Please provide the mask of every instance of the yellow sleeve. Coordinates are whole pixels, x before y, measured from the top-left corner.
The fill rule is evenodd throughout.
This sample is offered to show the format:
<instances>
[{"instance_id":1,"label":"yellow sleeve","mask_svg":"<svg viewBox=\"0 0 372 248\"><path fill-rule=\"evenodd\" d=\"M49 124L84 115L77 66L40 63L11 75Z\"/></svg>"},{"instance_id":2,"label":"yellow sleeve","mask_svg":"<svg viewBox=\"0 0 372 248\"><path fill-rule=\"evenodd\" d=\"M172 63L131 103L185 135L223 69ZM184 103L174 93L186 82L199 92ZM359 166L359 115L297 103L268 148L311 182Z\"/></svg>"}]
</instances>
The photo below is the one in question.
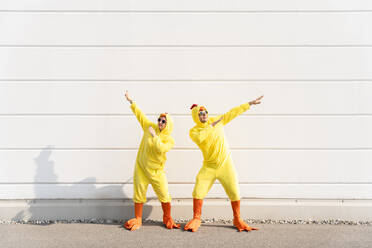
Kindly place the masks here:
<instances>
[{"instance_id":1,"label":"yellow sleeve","mask_svg":"<svg viewBox=\"0 0 372 248\"><path fill-rule=\"evenodd\" d=\"M153 139L154 139L154 146L157 151L161 153L164 153L169 151L174 145L174 139L171 137L166 138L165 140L161 140L159 136L156 135Z\"/></svg>"},{"instance_id":2,"label":"yellow sleeve","mask_svg":"<svg viewBox=\"0 0 372 248\"><path fill-rule=\"evenodd\" d=\"M213 131L213 127L209 125L203 128L193 129L190 130L189 135L192 140L198 145L202 143L212 132Z\"/></svg>"},{"instance_id":3,"label":"yellow sleeve","mask_svg":"<svg viewBox=\"0 0 372 248\"><path fill-rule=\"evenodd\" d=\"M211 124L221 118L223 115L217 115L219 116L209 117L208 120L208 124Z\"/></svg>"},{"instance_id":4,"label":"yellow sleeve","mask_svg":"<svg viewBox=\"0 0 372 248\"><path fill-rule=\"evenodd\" d=\"M221 116L223 116L222 123L225 125L238 116L250 108L250 104L249 103L245 103L233 108L229 111L226 113Z\"/></svg>"},{"instance_id":5,"label":"yellow sleeve","mask_svg":"<svg viewBox=\"0 0 372 248\"><path fill-rule=\"evenodd\" d=\"M135 115L141 126L144 131L151 123L147 117L143 112L137 105L135 102L132 102L131 106L131 109Z\"/></svg>"}]
</instances>

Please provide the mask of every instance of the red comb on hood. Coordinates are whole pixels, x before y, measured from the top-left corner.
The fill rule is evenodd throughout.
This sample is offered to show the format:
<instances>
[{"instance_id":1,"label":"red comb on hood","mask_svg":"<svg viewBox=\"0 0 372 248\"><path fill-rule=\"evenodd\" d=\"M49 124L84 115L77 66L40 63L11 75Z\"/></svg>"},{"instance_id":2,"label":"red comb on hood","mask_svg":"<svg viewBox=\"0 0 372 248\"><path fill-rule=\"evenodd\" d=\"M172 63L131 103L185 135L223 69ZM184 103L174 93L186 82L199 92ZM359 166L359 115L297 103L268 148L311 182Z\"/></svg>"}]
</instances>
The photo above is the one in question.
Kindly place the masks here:
<instances>
[{"instance_id":1,"label":"red comb on hood","mask_svg":"<svg viewBox=\"0 0 372 248\"><path fill-rule=\"evenodd\" d=\"M190 109L194 109L192 108L199 106L197 104L193 104L190 108Z\"/></svg>"}]
</instances>

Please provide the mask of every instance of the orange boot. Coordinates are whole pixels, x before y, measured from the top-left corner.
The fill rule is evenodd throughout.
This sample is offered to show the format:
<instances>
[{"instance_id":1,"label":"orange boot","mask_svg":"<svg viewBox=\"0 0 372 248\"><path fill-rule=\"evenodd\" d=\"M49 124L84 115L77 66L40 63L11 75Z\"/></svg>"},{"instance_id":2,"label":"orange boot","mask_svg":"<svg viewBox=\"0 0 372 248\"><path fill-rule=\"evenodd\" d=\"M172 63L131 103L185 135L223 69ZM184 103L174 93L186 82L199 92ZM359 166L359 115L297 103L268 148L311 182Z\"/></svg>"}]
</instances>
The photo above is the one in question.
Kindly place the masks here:
<instances>
[{"instance_id":1,"label":"orange boot","mask_svg":"<svg viewBox=\"0 0 372 248\"><path fill-rule=\"evenodd\" d=\"M239 232L243 230L249 231L254 230L259 230L258 228L254 228L249 226L241 219L240 214L240 200L236 201L231 201L231 205L233 210L234 218L233 222L234 226L238 229Z\"/></svg>"},{"instance_id":2,"label":"orange boot","mask_svg":"<svg viewBox=\"0 0 372 248\"><path fill-rule=\"evenodd\" d=\"M201 224L201 212L203 201L203 199L195 199L194 197L193 202L193 219L187 223L185 227L184 226L184 230L191 230L192 232L196 232L200 226Z\"/></svg>"},{"instance_id":3,"label":"orange boot","mask_svg":"<svg viewBox=\"0 0 372 248\"><path fill-rule=\"evenodd\" d=\"M163 211L163 222L168 229L176 228L180 228L180 224L176 224L172 218L171 217L171 206L170 202L161 202L162 207Z\"/></svg>"},{"instance_id":4,"label":"orange boot","mask_svg":"<svg viewBox=\"0 0 372 248\"><path fill-rule=\"evenodd\" d=\"M131 231L133 231L139 229L142 225L142 217L143 207L143 203L135 203L135 218L128 220L124 225L125 228Z\"/></svg>"}]
</instances>

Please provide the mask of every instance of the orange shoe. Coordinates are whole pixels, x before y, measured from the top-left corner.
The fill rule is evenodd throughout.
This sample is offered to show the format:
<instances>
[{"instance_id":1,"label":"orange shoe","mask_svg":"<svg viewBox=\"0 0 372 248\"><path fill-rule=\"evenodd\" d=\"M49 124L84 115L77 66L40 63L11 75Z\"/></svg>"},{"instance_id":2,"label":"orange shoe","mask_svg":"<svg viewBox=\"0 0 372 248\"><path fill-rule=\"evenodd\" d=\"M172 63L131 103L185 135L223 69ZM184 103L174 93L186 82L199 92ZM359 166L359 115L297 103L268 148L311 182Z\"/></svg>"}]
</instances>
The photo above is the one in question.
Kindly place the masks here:
<instances>
[{"instance_id":1,"label":"orange shoe","mask_svg":"<svg viewBox=\"0 0 372 248\"><path fill-rule=\"evenodd\" d=\"M234 226L238 229L239 232L244 230L248 231L255 230L260 230L257 228L251 227L242 220L240 216L240 200L236 201L231 201L231 205L233 210L234 218L233 222Z\"/></svg>"},{"instance_id":2,"label":"orange shoe","mask_svg":"<svg viewBox=\"0 0 372 248\"><path fill-rule=\"evenodd\" d=\"M190 231L195 232L197 231L201 224L201 212L203 201L203 199L195 199L194 197L193 202L193 219L186 224L184 228L184 230L192 230Z\"/></svg>"},{"instance_id":3,"label":"orange shoe","mask_svg":"<svg viewBox=\"0 0 372 248\"><path fill-rule=\"evenodd\" d=\"M170 202L162 202L161 205L162 205L163 213L163 223L165 224L166 228L170 229L175 228L179 229L180 228L180 224L176 224L172 218L171 215L171 206Z\"/></svg>"},{"instance_id":4,"label":"orange shoe","mask_svg":"<svg viewBox=\"0 0 372 248\"><path fill-rule=\"evenodd\" d=\"M143 203L135 203L135 218L128 220L124 225L125 228L131 231L133 231L139 229L142 225L142 217L143 207Z\"/></svg>"}]
</instances>

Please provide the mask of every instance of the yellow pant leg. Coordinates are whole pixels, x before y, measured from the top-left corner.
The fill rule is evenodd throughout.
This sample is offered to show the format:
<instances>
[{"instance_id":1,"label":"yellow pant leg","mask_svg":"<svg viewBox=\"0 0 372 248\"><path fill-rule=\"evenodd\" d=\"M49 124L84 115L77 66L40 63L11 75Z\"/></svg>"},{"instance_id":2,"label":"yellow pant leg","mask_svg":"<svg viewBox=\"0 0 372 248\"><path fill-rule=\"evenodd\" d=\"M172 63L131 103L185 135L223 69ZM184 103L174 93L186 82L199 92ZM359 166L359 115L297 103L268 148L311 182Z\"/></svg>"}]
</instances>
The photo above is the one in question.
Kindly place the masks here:
<instances>
[{"instance_id":1,"label":"yellow pant leg","mask_svg":"<svg viewBox=\"0 0 372 248\"><path fill-rule=\"evenodd\" d=\"M153 188L160 202L169 202L171 201L171 197L169 193L168 186L168 182L164 171L160 169L159 170L147 169L146 168L146 173L148 177L149 181Z\"/></svg>"},{"instance_id":2,"label":"yellow pant leg","mask_svg":"<svg viewBox=\"0 0 372 248\"><path fill-rule=\"evenodd\" d=\"M198 199L202 199L206 196L216 179L216 170L217 169L206 166L203 165L196 178L196 181L193 192L193 198Z\"/></svg>"},{"instance_id":3,"label":"yellow pant leg","mask_svg":"<svg viewBox=\"0 0 372 248\"><path fill-rule=\"evenodd\" d=\"M133 179L134 192L133 201L136 203L145 203L146 201L146 195L149 182L149 181L143 170L139 165L140 164L136 163L135 168Z\"/></svg>"},{"instance_id":4,"label":"yellow pant leg","mask_svg":"<svg viewBox=\"0 0 372 248\"><path fill-rule=\"evenodd\" d=\"M235 201L240 200L240 194L237 175L236 172L232 159L229 159L218 169L217 174L217 179L219 180L223 187L226 193L231 201Z\"/></svg>"}]
</instances>

